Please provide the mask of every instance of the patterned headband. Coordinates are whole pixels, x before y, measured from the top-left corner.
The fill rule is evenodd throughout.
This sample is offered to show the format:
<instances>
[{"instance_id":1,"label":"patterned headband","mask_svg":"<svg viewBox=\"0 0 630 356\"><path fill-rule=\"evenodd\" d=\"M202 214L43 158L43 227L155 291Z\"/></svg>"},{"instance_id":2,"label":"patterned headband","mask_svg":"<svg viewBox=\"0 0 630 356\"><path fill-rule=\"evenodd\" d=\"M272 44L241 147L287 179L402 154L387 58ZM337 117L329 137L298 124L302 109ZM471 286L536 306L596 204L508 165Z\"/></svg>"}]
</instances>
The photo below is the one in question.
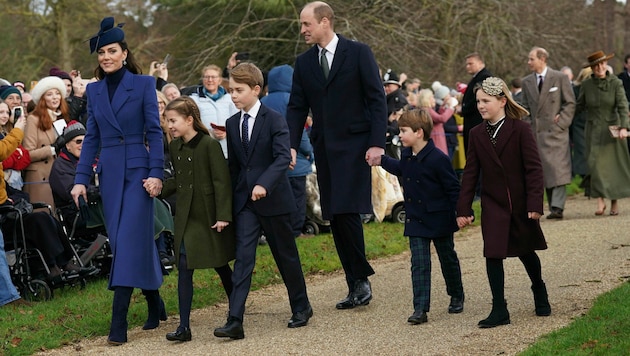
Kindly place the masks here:
<instances>
[{"instance_id":1,"label":"patterned headband","mask_svg":"<svg viewBox=\"0 0 630 356\"><path fill-rule=\"evenodd\" d=\"M494 77L487 77L482 83L481 87L484 92L489 95L494 96L504 96L505 94L503 91L504 82L500 78Z\"/></svg>"}]
</instances>

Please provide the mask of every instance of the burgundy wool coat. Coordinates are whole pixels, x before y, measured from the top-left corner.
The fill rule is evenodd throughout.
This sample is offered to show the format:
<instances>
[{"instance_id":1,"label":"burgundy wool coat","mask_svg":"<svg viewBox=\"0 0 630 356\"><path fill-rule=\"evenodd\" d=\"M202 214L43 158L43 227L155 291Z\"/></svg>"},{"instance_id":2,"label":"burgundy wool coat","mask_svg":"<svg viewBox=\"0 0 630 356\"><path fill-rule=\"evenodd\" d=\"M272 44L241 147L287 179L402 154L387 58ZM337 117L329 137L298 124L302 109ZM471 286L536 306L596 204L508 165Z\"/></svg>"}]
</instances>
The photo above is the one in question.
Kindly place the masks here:
<instances>
[{"instance_id":1,"label":"burgundy wool coat","mask_svg":"<svg viewBox=\"0 0 630 356\"><path fill-rule=\"evenodd\" d=\"M471 207L475 194L476 183L481 176L481 222L484 245L484 258L501 258L521 256L533 251L548 248L538 220L528 219L528 212L543 213L543 171L535 140L530 125L526 122L506 118L505 122L498 132L496 148L492 146L486 127L485 122L471 129L467 154L467 160L462 179L462 185L457 206L457 216L472 216Z\"/></svg>"}]
</instances>

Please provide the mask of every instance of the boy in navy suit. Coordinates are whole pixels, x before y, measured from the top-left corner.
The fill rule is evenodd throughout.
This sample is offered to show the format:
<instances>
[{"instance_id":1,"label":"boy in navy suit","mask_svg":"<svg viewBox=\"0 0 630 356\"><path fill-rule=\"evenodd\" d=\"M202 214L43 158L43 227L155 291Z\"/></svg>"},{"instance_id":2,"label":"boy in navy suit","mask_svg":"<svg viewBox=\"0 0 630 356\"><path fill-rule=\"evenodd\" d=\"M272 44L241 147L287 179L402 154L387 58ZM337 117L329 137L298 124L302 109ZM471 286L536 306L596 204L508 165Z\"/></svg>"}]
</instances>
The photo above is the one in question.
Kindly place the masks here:
<instances>
[{"instance_id":1,"label":"boy in navy suit","mask_svg":"<svg viewBox=\"0 0 630 356\"><path fill-rule=\"evenodd\" d=\"M431 268L430 242L433 241L438 255L448 294L452 297L448 309L448 313L461 313L463 309L464 295L459 261L454 248L454 232L458 230L455 210L460 188L460 184L451 164L449 157L436 148L430 137L433 125L430 115L424 110L405 111L398 121L400 132L399 137L404 147L400 161L384 155L379 162L385 170L398 176L402 176L405 201L406 219L404 235L409 237L411 256L411 266L414 312L407 320L412 324L426 323L430 304Z\"/></svg>"},{"instance_id":2,"label":"boy in navy suit","mask_svg":"<svg viewBox=\"0 0 630 356\"><path fill-rule=\"evenodd\" d=\"M226 325L214 330L214 336L242 340L244 333L242 325L246 299L249 292L259 236L264 232L273 255L288 292L293 317L288 322L289 328L306 326L313 313L307 294L298 251L292 231L290 215L296 208L290 184L286 172L291 161L289 129L282 115L262 105L258 99L263 83L262 72L253 63L241 63L230 71L229 89L232 100L240 112L229 118L226 123L228 154L228 164L232 181L236 242L236 258L232 279L234 287L229 299L229 314Z\"/></svg>"}]
</instances>

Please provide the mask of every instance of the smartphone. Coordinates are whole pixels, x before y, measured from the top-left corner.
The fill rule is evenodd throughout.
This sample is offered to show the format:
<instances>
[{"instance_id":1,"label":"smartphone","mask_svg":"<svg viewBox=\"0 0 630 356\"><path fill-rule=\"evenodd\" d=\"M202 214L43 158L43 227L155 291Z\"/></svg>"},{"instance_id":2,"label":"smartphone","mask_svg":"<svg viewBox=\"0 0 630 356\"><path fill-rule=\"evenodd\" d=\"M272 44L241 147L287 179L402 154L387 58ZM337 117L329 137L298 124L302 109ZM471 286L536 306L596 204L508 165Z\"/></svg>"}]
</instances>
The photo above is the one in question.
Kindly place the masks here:
<instances>
[{"instance_id":1,"label":"smartphone","mask_svg":"<svg viewBox=\"0 0 630 356\"><path fill-rule=\"evenodd\" d=\"M15 107L13 110L13 115L14 121L18 119L22 116L22 107Z\"/></svg>"},{"instance_id":2,"label":"smartphone","mask_svg":"<svg viewBox=\"0 0 630 356\"><path fill-rule=\"evenodd\" d=\"M166 66L168 65L168 63L170 60L171 55L169 54L167 54L164 59L162 63Z\"/></svg>"},{"instance_id":3,"label":"smartphone","mask_svg":"<svg viewBox=\"0 0 630 356\"><path fill-rule=\"evenodd\" d=\"M250 56L250 53L248 52L240 52L236 55L235 59L238 60L248 60Z\"/></svg>"}]
</instances>

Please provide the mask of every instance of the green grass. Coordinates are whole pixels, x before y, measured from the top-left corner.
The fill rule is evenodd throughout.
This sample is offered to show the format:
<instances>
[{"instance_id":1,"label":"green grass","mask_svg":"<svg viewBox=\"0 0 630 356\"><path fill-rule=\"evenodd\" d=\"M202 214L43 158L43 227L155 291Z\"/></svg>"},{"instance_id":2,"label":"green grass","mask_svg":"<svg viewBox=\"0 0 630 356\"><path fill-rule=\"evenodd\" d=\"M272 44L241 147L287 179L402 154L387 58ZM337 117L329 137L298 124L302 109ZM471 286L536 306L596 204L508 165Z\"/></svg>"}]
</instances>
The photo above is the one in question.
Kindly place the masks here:
<instances>
[{"instance_id":1,"label":"green grass","mask_svg":"<svg viewBox=\"0 0 630 356\"><path fill-rule=\"evenodd\" d=\"M0 355L28 355L41 350L56 348L84 338L108 334L113 292L107 290L107 281L103 279L89 281L85 289L69 288L55 290L53 299L46 302L35 303L30 307L15 308L10 306L0 308ZM305 274L330 273L341 268L332 237L329 233L318 235L312 238L297 240L303 267ZM364 225L367 255L370 259L395 255L409 249L407 240L402 234L404 225L387 222L381 224L371 223ZM195 293L193 301L193 308L202 308L227 300L218 276L213 270L197 270L194 276ZM257 262L253 277L252 291L270 284L283 283L268 246L260 246L257 253ZM130 327L142 325L147 316L146 303L140 290L135 290L130 307L128 319ZM170 314L177 314L177 283L176 272L166 277L160 291Z\"/></svg>"},{"instance_id":2,"label":"green grass","mask_svg":"<svg viewBox=\"0 0 630 356\"><path fill-rule=\"evenodd\" d=\"M522 356L549 355L630 355L630 282L626 282L615 289L598 297L594 305L588 313L578 318L568 326L544 336L536 343L520 354Z\"/></svg>"}]
</instances>

